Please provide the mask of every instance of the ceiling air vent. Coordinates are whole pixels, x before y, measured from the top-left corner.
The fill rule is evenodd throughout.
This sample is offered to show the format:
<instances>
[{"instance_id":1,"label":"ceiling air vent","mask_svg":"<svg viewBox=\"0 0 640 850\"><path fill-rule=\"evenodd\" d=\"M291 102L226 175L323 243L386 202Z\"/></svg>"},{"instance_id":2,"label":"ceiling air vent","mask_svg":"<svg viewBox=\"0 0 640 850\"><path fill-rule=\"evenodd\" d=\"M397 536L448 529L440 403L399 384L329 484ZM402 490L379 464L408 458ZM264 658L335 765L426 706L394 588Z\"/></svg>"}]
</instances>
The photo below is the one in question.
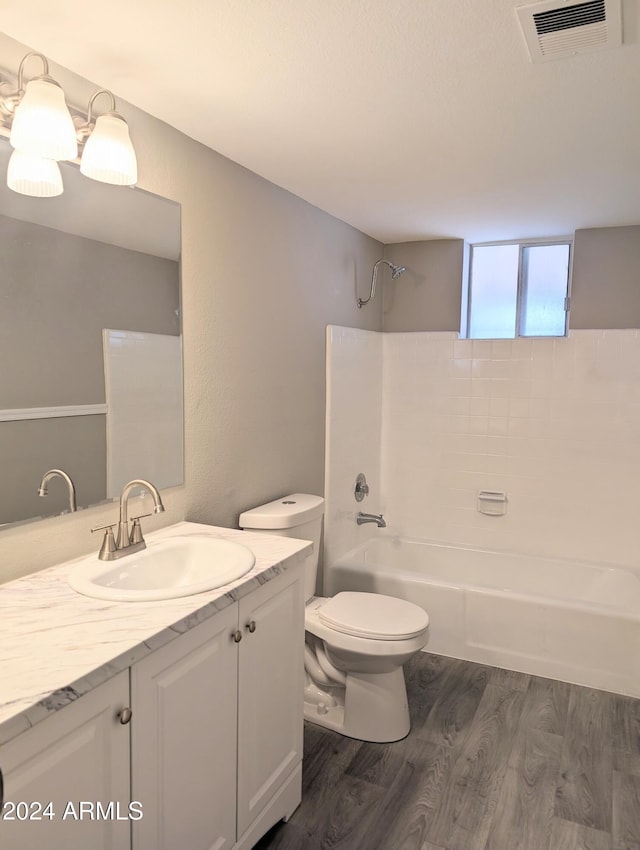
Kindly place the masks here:
<instances>
[{"instance_id":1,"label":"ceiling air vent","mask_svg":"<svg viewBox=\"0 0 640 850\"><path fill-rule=\"evenodd\" d=\"M574 55L622 45L621 0L589 0L577 3L573 0L547 1L519 7L517 11L526 42L533 62L541 62L569 57Z\"/></svg>"}]
</instances>

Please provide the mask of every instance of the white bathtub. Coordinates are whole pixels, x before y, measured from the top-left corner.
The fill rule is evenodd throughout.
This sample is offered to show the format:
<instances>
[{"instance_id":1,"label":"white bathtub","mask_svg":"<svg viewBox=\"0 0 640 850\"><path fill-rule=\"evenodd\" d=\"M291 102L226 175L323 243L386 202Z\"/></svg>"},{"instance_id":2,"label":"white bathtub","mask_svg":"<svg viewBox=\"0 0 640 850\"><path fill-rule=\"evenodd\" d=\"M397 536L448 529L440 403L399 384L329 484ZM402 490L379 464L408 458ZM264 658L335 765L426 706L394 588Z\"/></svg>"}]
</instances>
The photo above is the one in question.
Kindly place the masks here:
<instances>
[{"instance_id":1,"label":"white bathtub","mask_svg":"<svg viewBox=\"0 0 640 850\"><path fill-rule=\"evenodd\" d=\"M424 607L431 619L431 635L427 651L640 697L640 573L620 567L495 552L382 535L350 552L327 570L325 593L332 595L341 590L373 591L402 598Z\"/></svg>"}]
</instances>

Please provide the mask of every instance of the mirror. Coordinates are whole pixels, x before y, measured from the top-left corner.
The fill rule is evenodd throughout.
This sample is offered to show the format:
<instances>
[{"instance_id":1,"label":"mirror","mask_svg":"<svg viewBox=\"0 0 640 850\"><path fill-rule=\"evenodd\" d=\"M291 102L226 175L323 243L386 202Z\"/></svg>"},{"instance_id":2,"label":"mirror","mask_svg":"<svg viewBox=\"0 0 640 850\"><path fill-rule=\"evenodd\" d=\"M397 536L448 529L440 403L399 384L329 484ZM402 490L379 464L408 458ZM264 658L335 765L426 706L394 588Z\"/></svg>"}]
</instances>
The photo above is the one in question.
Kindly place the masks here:
<instances>
[{"instance_id":1,"label":"mirror","mask_svg":"<svg viewBox=\"0 0 640 850\"><path fill-rule=\"evenodd\" d=\"M0 462L0 526L70 510L68 485L57 475L47 483L48 496L37 496L41 479L49 469L63 469L74 481L78 509L118 496L124 483L136 477L147 478L161 488L183 483L183 432L180 297L180 205L142 190L107 185L85 178L74 164L60 162L65 192L57 198L34 198L16 194L6 187L6 168L12 148L0 138Z\"/></svg>"}]
</instances>

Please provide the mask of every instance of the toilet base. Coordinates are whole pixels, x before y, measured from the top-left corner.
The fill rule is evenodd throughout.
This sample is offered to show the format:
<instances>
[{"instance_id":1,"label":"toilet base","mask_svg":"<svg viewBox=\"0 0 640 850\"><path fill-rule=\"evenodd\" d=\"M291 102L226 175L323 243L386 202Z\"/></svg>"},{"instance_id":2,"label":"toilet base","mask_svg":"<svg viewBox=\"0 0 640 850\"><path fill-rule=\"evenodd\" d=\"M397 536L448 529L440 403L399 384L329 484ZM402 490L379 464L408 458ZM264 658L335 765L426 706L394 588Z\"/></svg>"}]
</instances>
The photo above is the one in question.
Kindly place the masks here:
<instances>
[{"instance_id":1,"label":"toilet base","mask_svg":"<svg viewBox=\"0 0 640 850\"><path fill-rule=\"evenodd\" d=\"M306 720L358 740L379 743L390 743L406 737L411 729L403 669L400 667L390 672L373 674L357 673L348 673L345 688L332 689L336 705L318 704L316 693L305 693L304 716Z\"/></svg>"}]
</instances>

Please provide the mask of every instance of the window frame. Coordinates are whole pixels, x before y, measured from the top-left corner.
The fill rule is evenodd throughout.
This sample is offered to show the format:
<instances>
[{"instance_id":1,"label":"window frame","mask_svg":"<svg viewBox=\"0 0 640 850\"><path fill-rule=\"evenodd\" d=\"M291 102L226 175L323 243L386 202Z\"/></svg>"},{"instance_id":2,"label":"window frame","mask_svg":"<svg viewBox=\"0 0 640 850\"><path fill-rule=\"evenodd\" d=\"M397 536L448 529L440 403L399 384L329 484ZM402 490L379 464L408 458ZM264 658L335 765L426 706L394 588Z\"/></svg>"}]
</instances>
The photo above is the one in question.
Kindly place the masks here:
<instances>
[{"instance_id":1,"label":"window frame","mask_svg":"<svg viewBox=\"0 0 640 850\"><path fill-rule=\"evenodd\" d=\"M517 245L519 250L518 255L518 268L516 286L516 297L515 332L513 337L504 337L500 339L547 339L559 339L568 337L573 263L573 237L555 237L553 238L538 238L481 242L469 244L468 268L466 275L466 284L462 299L463 319L461 326L461 337L468 339L493 339L493 337L470 337L470 331L472 308L472 285L474 248L491 247L507 245ZM523 306L526 300L527 290L527 278L523 275L524 269L524 248L552 246L550 245L567 245L569 250L568 263L567 286L564 305L564 332L560 335L534 335L521 333L523 314Z\"/></svg>"}]
</instances>

